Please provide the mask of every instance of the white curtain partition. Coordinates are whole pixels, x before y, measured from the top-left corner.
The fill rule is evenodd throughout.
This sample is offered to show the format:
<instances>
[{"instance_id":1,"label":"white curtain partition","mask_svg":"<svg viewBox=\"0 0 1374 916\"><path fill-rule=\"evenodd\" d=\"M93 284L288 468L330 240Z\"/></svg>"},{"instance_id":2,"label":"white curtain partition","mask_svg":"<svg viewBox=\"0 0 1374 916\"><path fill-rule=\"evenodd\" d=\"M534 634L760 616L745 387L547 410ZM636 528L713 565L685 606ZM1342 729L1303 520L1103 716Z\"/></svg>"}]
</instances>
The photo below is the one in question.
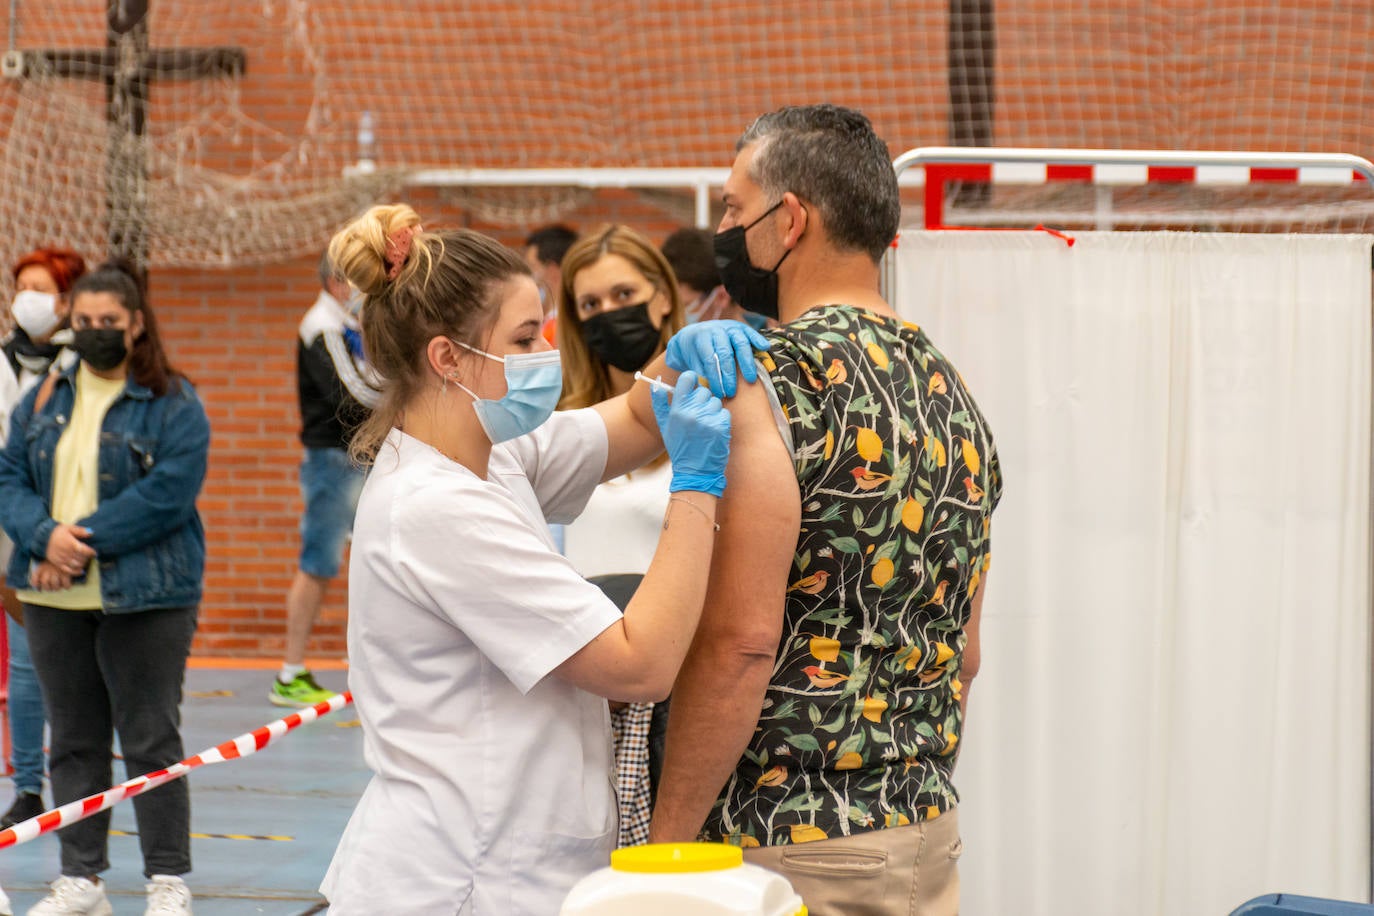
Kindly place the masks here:
<instances>
[{"instance_id":1,"label":"white curtain partition","mask_svg":"<svg viewBox=\"0 0 1374 916\"><path fill-rule=\"evenodd\" d=\"M1370 857L1371 238L1151 233L1081 233L1073 247L1042 232L903 232L896 252L896 303L956 364L989 418L1000 449L1006 494L993 523L993 559L985 608L983 669L971 691L970 720L957 774L966 851L961 867L965 916L1222 915L1253 896L1277 891L1367 901Z\"/></svg>"}]
</instances>

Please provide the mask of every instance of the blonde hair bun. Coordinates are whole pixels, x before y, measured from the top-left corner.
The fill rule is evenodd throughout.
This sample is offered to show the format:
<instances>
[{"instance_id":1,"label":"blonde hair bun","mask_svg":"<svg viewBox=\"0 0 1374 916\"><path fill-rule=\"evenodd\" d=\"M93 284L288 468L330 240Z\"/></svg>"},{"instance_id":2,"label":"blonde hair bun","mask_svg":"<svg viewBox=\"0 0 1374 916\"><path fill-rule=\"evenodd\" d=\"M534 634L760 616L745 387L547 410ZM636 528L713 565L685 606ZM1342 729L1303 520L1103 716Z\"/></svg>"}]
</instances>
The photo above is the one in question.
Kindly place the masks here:
<instances>
[{"instance_id":1,"label":"blonde hair bun","mask_svg":"<svg viewBox=\"0 0 1374 916\"><path fill-rule=\"evenodd\" d=\"M328 256L336 271L343 276L355 287L369 297L381 295L392 281L388 279L389 266L386 259L389 237L400 230L418 227L422 221L415 210L406 204L373 206L337 233L330 242ZM416 259L414 249L400 276L405 276L410 265ZM416 248L423 248L418 235L413 243Z\"/></svg>"}]
</instances>

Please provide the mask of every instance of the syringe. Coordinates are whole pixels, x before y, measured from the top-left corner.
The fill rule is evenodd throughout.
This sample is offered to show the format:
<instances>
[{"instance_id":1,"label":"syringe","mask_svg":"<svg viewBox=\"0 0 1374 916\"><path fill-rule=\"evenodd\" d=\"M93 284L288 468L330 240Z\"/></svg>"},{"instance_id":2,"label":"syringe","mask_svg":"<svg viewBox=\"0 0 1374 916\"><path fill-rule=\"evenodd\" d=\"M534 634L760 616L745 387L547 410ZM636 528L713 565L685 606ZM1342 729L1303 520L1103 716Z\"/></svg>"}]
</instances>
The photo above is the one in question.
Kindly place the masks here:
<instances>
[{"instance_id":1,"label":"syringe","mask_svg":"<svg viewBox=\"0 0 1374 916\"><path fill-rule=\"evenodd\" d=\"M651 378L644 375L641 371L637 371L633 374L635 379L644 382L653 388L661 391L670 396L675 390L673 386L661 380L661 378Z\"/></svg>"}]
</instances>

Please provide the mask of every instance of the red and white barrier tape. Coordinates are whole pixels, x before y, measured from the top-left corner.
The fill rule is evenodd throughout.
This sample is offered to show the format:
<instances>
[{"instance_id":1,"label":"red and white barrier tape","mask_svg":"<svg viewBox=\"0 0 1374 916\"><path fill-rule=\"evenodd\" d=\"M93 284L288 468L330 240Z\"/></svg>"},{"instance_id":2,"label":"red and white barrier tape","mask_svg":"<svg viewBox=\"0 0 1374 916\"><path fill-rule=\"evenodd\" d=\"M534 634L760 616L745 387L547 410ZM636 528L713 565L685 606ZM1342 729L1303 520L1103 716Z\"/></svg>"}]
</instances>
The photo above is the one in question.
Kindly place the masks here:
<instances>
[{"instance_id":1,"label":"red and white barrier tape","mask_svg":"<svg viewBox=\"0 0 1374 916\"><path fill-rule=\"evenodd\" d=\"M254 754L288 732L352 703L351 693L344 692L314 706L291 714L197 754L167 768L136 777L102 792L55 808L0 832L0 849L25 843L37 837L81 821L126 799L145 793L184 776L196 768Z\"/></svg>"}]
</instances>

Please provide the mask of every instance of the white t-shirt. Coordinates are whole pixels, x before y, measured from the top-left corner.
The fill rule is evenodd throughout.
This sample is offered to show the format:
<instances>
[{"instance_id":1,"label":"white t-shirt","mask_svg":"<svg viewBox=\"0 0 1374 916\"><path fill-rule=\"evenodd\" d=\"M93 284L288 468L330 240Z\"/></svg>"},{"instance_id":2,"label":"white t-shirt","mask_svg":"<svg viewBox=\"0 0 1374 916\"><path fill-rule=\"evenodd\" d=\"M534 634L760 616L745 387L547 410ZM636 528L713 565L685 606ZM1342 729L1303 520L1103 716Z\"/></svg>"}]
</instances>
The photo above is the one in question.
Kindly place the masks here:
<instances>
[{"instance_id":1,"label":"white t-shirt","mask_svg":"<svg viewBox=\"0 0 1374 916\"><path fill-rule=\"evenodd\" d=\"M605 426L593 410L558 413L531 435L493 447L486 481L397 429L388 437L365 484L356 515L349 575L349 684L364 731L365 760L375 773L354 811L321 888L336 915L554 914L575 881L608 863L617 830L607 702L548 674L621 617L619 610L554 550L545 520L568 521L579 512L604 471L607 445Z\"/></svg>"},{"instance_id":2,"label":"white t-shirt","mask_svg":"<svg viewBox=\"0 0 1374 916\"><path fill-rule=\"evenodd\" d=\"M581 515L565 529L565 554L579 573L588 577L610 574L645 573L655 554L670 496L671 464L664 462L657 467L641 469L599 485Z\"/></svg>"}]
</instances>

